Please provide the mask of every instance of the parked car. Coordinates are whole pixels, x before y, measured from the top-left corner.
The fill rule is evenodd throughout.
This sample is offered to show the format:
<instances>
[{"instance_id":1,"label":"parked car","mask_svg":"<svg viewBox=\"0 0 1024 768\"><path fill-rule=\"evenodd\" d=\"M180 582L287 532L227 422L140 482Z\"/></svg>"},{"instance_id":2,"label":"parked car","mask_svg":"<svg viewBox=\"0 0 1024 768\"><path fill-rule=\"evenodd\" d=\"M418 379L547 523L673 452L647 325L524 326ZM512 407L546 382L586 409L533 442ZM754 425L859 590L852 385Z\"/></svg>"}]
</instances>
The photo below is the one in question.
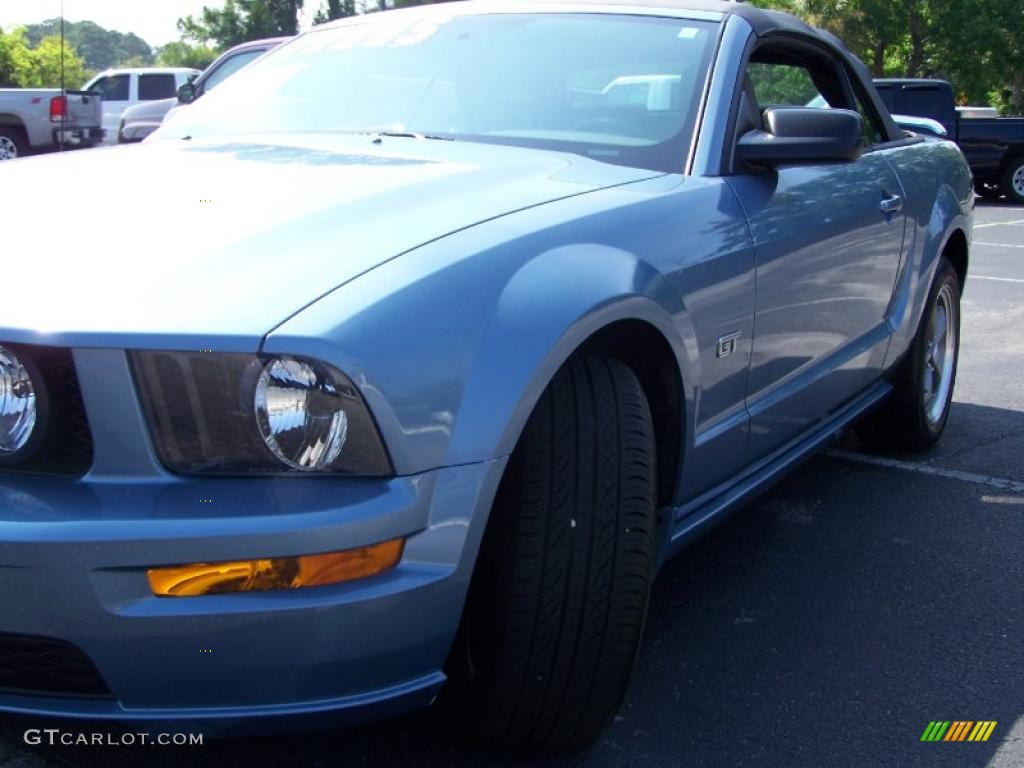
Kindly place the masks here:
<instances>
[{"instance_id":1,"label":"parked car","mask_svg":"<svg viewBox=\"0 0 1024 768\"><path fill-rule=\"evenodd\" d=\"M119 143L133 143L141 141L158 128L168 113L177 106L190 103L215 87L224 80L265 53L289 39L282 37L254 41L241 44L226 51L195 79L181 85L175 97L142 103L128 108L123 112L118 137Z\"/></svg>"},{"instance_id":2,"label":"parked car","mask_svg":"<svg viewBox=\"0 0 1024 768\"><path fill-rule=\"evenodd\" d=\"M98 143L102 137L101 120L102 100L93 93L52 89L0 89L0 161L18 158L30 152L44 152L62 148L87 147Z\"/></svg>"},{"instance_id":3,"label":"parked car","mask_svg":"<svg viewBox=\"0 0 1024 768\"><path fill-rule=\"evenodd\" d=\"M162 100L174 97L178 88L199 74L199 70L184 68L135 68L131 69L108 69L98 74L84 86L84 90L100 94L103 99L104 144L117 144L122 113L131 106L136 104Z\"/></svg>"},{"instance_id":4,"label":"parked car","mask_svg":"<svg viewBox=\"0 0 1024 768\"><path fill-rule=\"evenodd\" d=\"M325 718L340 724L429 705L441 691L474 733L514 746L558 750L590 743L614 717L637 657L653 579L664 560L853 424L871 445L920 451L938 441L948 417L959 348L959 299L968 269L974 198L968 165L955 144L901 132L871 86L869 71L834 38L789 16L715 0L589 6L557 1L541 4L452 3L377 13L320 26L253 63L130 151L73 155L60 173L77 173L118 217L120 239L147 242L141 251L79 236L96 222L89 206L69 206L53 228L48 158L13 164L3 182L20 192L5 205L6 236L16 241L44 231L58 280L42 280L31 258L6 263L0 315L0 403L0 657L0 710L46 716L188 721L192 727L273 729L275 719ZM631 99L609 84L641 72L673 87ZM815 87L830 108L803 108ZM163 180L138 195L138 178ZM183 224L165 227L171 209Z\"/></svg>"},{"instance_id":5,"label":"parked car","mask_svg":"<svg viewBox=\"0 0 1024 768\"><path fill-rule=\"evenodd\" d=\"M953 89L947 81L928 79L877 79L875 84L883 101L891 111L933 119L943 125L950 139L956 141L969 161L979 193L988 196L1006 195L1015 202L1024 203L1024 118L975 117L978 107L961 112L956 108Z\"/></svg>"}]
</instances>

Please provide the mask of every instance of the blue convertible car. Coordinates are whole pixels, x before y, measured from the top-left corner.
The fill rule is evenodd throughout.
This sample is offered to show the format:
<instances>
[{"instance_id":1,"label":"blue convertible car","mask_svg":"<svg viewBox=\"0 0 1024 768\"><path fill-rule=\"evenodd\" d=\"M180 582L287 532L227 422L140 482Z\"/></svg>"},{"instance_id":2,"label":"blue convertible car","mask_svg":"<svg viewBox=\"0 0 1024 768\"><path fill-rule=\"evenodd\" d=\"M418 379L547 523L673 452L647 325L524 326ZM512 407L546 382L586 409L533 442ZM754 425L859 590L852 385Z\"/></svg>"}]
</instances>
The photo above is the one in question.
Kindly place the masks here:
<instances>
[{"instance_id":1,"label":"blue convertible car","mask_svg":"<svg viewBox=\"0 0 1024 768\"><path fill-rule=\"evenodd\" d=\"M441 691L475 733L500 743L551 750L590 743L613 717L631 674L658 565L690 539L852 424L873 447L927 449L944 429L957 366L960 294L967 273L973 206L971 173L954 144L901 132L881 103L862 64L834 38L789 16L715 0L510 3L494 0L381 13L319 27L276 50L173 119L145 144L5 164L0 180L5 219L0 310L0 710L42 715L206 724L348 722L430 704ZM53 178L72 179L109 207L53 210ZM27 257L44 232L46 252Z\"/></svg>"}]
</instances>

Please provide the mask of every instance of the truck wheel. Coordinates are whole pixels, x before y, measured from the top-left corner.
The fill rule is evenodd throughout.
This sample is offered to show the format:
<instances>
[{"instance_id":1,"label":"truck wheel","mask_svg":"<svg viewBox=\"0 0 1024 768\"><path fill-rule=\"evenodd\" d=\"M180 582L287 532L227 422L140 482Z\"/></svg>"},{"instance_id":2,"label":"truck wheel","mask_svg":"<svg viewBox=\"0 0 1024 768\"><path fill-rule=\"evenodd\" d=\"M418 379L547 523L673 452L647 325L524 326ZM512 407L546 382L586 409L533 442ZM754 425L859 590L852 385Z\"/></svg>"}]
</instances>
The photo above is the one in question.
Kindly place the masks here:
<instances>
[{"instance_id":1,"label":"truck wheel","mask_svg":"<svg viewBox=\"0 0 1024 768\"><path fill-rule=\"evenodd\" d=\"M927 307L909 351L896 372L893 392L884 405L857 426L857 434L870 448L883 451L923 451L933 446L941 436L947 420L955 382L959 352L960 282L957 273L948 259L942 258L930 292Z\"/></svg>"},{"instance_id":2,"label":"truck wheel","mask_svg":"<svg viewBox=\"0 0 1024 768\"><path fill-rule=\"evenodd\" d=\"M642 636L655 560L656 453L650 408L635 374L624 364L613 359L575 356L561 369L540 399L512 456L485 534L458 641L451 660L452 696L461 720L478 738L508 746L545 751L571 750L593 742L613 718L624 695Z\"/></svg>"},{"instance_id":3,"label":"truck wheel","mask_svg":"<svg viewBox=\"0 0 1024 768\"><path fill-rule=\"evenodd\" d=\"M7 127L0 127L0 161L17 159L17 157L24 156L25 150L21 135L17 130Z\"/></svg>"},{"instance_id":4,"label":"truck wheel","mask_svg":"<svg viewBox=\"0 0 1024 768\"><path fill-rule=\"evenodd\" d=\"M1001 184L1001 188L1006 194L1010 201L1020 204L1024 204L1024 157L1018 157L1011 160L1004 172Z\"/></svg>"}]
</instances>

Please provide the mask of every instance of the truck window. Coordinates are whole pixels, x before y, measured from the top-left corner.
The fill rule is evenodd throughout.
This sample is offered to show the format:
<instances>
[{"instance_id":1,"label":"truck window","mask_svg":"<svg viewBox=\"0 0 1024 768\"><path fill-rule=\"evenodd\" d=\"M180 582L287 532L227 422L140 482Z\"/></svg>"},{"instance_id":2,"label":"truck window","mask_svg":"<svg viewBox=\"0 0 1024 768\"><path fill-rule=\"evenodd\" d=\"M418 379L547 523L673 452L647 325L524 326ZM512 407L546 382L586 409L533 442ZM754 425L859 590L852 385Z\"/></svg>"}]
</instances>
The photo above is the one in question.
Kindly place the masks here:
<instances>
[{"instance_id":1,"label":"truck window","mask_svg":"<svg viewBox=\"0 0 1024 768\"><path fill-rule=\"evenodd\" d=\"M139 77L138 89L140 101L157 100L172 98L176 95L176 83L174 74L144 74Z\"/></svg>"},{"instance_id":2,"label":"truck window","mask_svg":"<svg viewBox=\"0 0 1024 768\"><path fill-rule=\"evenodd\" d=\"M941 120L947 110L945 95L942 90L936 87L913 87L904 88L898 98L898 111L901 113L928 117Z\"/></svg>"},{"instance_id":3,"label":"truck window","mask_svg":"<svg viewBox=\"0 0 1024 768\"><path fill-rule=\"evenodd\" d=\"M126 74L112 75L104 77L95 82L89 90L101 94L102 99L107 102L126 101L130 100L130 76Z\"/></svg>"}]
</instances>

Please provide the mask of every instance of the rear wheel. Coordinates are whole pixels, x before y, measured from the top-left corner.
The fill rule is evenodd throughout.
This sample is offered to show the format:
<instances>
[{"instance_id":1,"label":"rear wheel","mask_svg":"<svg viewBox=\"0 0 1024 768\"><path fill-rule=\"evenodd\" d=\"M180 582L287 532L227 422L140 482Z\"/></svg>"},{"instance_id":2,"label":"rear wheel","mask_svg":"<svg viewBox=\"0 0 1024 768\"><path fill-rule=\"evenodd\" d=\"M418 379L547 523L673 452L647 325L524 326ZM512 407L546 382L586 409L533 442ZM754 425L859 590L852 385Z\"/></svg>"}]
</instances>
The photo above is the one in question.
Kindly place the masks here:
<instances>
[{"instance_id":1,"label":"rear wheel","mask_svg":"<svg viewBox=\"0 0 1024 768\"><path fill-rule=\"evenodd\" d=\"M1018 157L1012 159L1005 170L1002 179L1001 188L1012 202L1024 204L1024 157Z\"/></svg>"},{"instance_id":2,"label":"rear wheel","mask_svg":"<svg viewBox=\"0 0 1024 768\"><path fill-rule=\"evenodd\" d=\"M25 149L22 137L19 131L9 127L0 126L0 161L15 159L25 154Z\"/></svg>"},{"instance_id":3,"label":"rear wheel","mask_svg":"<svg viewBox=\"0 0 1024 768\"><path fill-rule=\"evenodd\" d=\"M959 350L960 310L960 281L956 271L948 260L943 257L934 279L925 313L908 353L897 372L894 382L895 389L884 405L858 426L857 433L870 448L886 451L923 451L933 446L941 436L947 422L955 382Z\"/></svg>"},{"instance_id":4,"label":"rear wheel","mask_svg":"<svg viewBox=\"0 0 1024 768\"><path fill-rule=\"evenodd\" d=\"M504 745L548 751L564 751L591 743L611 721L623 697L637 653L646 615L655 555L655 447L650 408L633 370L617 360L576 356L562 368L540 399L510 460L483 542L450 672L457 705L477 736Z\"/></svg>"}]
</instances>

